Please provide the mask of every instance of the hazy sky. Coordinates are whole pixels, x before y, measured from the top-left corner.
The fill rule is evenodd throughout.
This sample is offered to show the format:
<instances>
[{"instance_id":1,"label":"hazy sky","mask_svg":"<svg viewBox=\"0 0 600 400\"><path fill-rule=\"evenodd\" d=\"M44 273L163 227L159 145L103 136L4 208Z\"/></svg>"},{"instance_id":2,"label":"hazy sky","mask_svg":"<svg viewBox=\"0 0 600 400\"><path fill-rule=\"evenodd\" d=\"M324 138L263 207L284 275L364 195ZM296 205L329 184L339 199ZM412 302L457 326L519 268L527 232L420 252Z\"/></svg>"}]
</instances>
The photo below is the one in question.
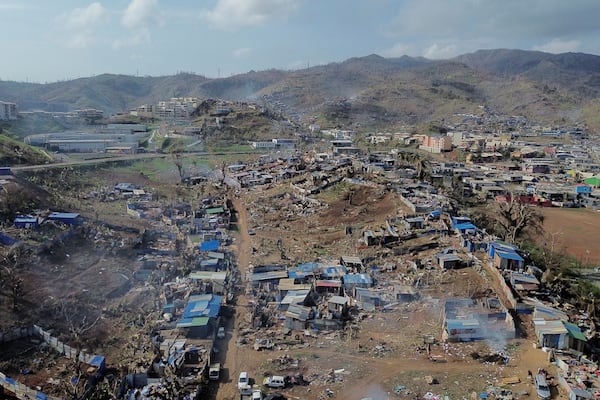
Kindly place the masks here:
<instances>
[{"instance_id":1,"label":"hazy sky","mask_svg":"<svg viewBox=\"0 0 600 400\"><path fill-rule=\"evenodd\" d=\"M103 0L93 1L71 0L0 0L0 80L48 82L107 73L138 75L168 75L183 71L214 77L272 68L295 69L373 54L392 57L404 55L446 58L484 48L512 48L541 50L556 53L573 51L600 54L600 0Z\"/></svg>"}]
</instances>

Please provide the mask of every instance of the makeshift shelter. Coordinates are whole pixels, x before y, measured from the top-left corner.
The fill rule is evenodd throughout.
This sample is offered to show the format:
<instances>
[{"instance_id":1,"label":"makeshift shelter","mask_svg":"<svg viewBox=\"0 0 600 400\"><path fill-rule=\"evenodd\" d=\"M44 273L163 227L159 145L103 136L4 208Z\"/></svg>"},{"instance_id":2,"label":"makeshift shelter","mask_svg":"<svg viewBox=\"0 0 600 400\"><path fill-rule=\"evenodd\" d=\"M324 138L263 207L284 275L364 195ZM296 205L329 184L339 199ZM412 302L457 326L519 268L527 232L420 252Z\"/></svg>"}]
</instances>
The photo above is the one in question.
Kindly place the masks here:
<instances>
[{"instance_id":1,"label":"makeshift shelter","mask_svg":"<svg viewBox=\"0 0 600 400\"><path fill-rule=\"evenodd\" d=\"M540 346L550 348L558 349L562 350L568 348L568 339L567 341L568 332L567 328L564 326L563 321L557 320L544 320L534 319L534 330Z\"/></svg>"}]
</instances>

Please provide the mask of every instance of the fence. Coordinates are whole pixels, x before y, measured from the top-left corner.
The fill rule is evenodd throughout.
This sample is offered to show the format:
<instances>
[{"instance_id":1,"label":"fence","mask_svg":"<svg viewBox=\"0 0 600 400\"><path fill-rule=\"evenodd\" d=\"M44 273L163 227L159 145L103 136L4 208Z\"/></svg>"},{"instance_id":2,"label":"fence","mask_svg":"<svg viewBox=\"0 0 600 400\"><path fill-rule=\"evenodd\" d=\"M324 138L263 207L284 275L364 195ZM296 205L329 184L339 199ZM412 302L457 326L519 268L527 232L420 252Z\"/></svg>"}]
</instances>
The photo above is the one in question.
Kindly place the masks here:
<instances>
[{"instance_id":1,"label":"fence","mask_svg":"<svg viewBox=\"0 0 600 400\"><path fill-rule=\"evenodd\" d=\"M59 353L71 359L77 359L84 363L90 363L95 356L78 350L73 347L68 345L54 337L48 332L36 325L26 328L18 328L6 333L0 333L0 343L4 343L32 336L37 336L47 344ZM18 399L59 400L59 398L49 396L39 391L30 388L22 384L0 372L0 384L5 390L14 394Z\"/></svg>"}]
</instances>

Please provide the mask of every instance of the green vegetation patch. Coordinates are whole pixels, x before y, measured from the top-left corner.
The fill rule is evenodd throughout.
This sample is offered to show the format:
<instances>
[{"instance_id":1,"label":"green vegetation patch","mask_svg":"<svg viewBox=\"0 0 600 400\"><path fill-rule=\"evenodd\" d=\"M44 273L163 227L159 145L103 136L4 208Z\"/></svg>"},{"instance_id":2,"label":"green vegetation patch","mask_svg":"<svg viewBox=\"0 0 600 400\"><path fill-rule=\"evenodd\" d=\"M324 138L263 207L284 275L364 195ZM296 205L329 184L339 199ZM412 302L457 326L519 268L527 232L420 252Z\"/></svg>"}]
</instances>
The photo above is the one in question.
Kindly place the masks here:
<instances>
[{"instance_id":1,"label":"green vegetation patch","mask_svg":"<svg viewBox=\"0 0 600 400\"><path fill-rule=\"evenodd\" d=\"M42 149L31 146L7 136L7 135L0 134L0 160L2 165L29 164L42 164L52 162L52 157Z\"/></svg>"}]
</instances>

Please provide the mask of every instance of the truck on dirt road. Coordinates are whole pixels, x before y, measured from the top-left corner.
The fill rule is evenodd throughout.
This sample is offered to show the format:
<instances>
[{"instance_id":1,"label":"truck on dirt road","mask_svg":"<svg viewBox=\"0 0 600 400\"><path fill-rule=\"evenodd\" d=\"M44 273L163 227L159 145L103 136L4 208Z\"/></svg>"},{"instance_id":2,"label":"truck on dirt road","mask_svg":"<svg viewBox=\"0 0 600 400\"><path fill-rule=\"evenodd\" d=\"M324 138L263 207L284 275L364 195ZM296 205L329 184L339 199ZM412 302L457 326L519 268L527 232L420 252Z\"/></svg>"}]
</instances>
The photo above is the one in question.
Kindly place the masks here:
<instances>
[{"instance_id":1,"label":"truck on dirt road","mask_svg":"<svg viewBox=\"0 0 600 400\"><path fill-rule=\"evenodd\" d=\"M220 376L221 364L219 363L214 363L209 365L209 380L216 381L220 380Z\"/></svg>"}]
</instances>

